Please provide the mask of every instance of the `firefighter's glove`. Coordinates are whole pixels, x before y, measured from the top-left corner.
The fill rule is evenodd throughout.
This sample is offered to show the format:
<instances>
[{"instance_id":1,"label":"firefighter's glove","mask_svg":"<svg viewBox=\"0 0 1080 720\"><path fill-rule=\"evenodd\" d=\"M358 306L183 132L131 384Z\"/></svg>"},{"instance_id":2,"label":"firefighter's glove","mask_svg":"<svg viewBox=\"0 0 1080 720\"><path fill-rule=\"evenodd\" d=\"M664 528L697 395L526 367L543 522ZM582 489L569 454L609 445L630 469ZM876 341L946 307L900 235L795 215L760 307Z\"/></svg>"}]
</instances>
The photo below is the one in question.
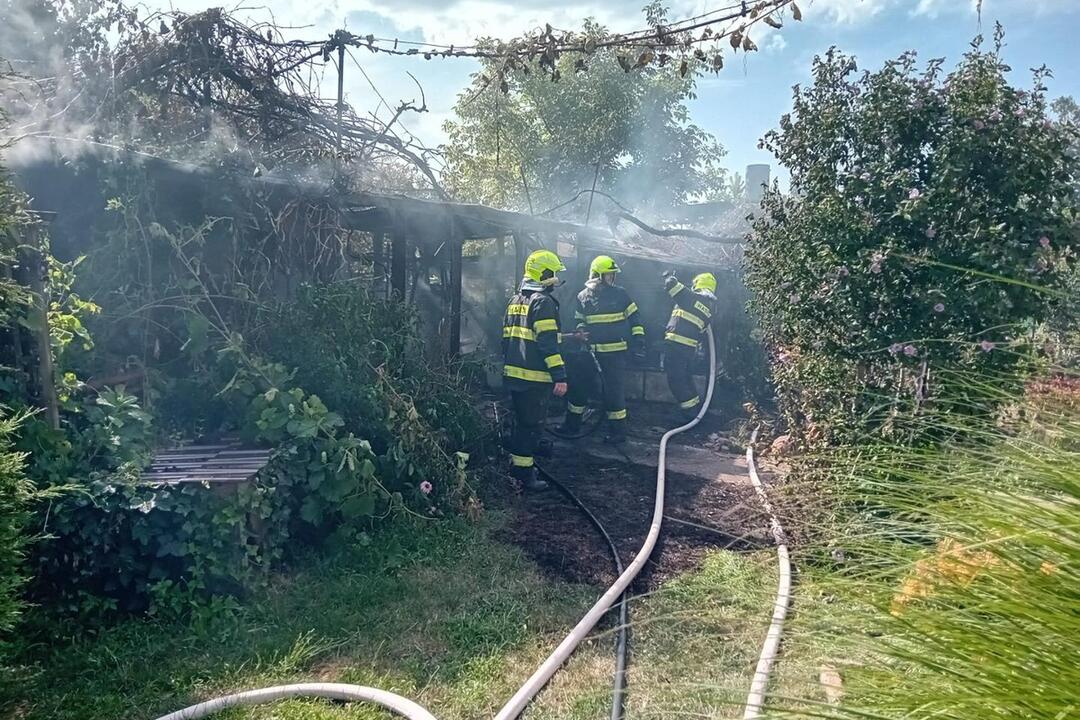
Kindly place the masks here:
<instances>
[{"instance_id":1,"label":"firefighter's glove","mask_svg":"<svg viewBox=\"0 0 1080 720\"><path fill-rule=\"evenodd\" d=\"M644 336L638 335L632 337L629 344L629 349L633 357L638 360L644 359L646 352Z\"/></svg>"}]
</instances>

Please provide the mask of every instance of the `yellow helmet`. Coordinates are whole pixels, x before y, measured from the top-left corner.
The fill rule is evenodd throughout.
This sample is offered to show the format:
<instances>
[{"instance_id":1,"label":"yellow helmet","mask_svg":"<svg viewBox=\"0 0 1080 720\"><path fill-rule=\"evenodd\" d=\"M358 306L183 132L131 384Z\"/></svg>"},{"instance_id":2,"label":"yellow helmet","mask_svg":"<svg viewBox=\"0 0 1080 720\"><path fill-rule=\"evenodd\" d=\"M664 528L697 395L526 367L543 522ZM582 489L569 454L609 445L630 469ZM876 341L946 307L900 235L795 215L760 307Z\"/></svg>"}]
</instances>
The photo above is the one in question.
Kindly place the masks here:
<instances>
[{"instance_id":1,"label":"yellow helmet","mask_svg":"<svg viewBox=\"0 0 1080 720\"><path fill-rule=\"evenodd\" d=\"M717 288L717 282L715 276L711 273L701 273L694 277L692 283L693 290L700 290L704 289L714 293Z\"/></svg>"},{"instance_id":2,"label":"yellow helmet","mask_svg":"<svg viewBox=\"0 0 1080 720\"><path fill-rule=\"evenodd\" d=\"M556 281L555 274L566 269L559 257L553 252L546 250L538 250L530 254L525 263L524 272L525 277L543 285L554 285ZM545 277L545 272L550 272L549 276Z\"/></svg>"},{"instance_id":3,"label":"yellow helmet","mask_svg":"<svg viewBox=\"0 0 1080 720\"><path fill-rule=\"evenodd\" d=\"M614 259L606 255L600 255L593 260L590 266L590 278L599 277L607 273L617 273L621 271Z\"/></svg>"}]
</instances>

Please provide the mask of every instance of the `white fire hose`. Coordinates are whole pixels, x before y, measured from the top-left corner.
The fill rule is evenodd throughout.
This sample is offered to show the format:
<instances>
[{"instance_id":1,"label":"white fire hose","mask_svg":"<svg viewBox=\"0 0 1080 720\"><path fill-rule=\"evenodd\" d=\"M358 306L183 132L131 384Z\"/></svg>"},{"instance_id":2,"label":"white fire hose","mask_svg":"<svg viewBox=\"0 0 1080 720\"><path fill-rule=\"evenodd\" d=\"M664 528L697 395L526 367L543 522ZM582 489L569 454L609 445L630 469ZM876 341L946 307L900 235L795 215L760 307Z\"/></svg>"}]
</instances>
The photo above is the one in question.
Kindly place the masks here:
<instances>
[{"instance_id":1,"label":"white fire hose","mask_svg":"<svg viewBox=\"0 0 1080 720\"><path fill-rule=\"evenodd\" d=\"M649 558L659 536L664 510L667 444L670 438L697 425L709 408L713 394L716 371L716 352L711 326L707 329L709 353L709 371L707 392L696 417L687 423L666 432L660 441L654 509L652 520L646 539L632 562L525 683L496 715L494 720L515 720L575 650L640 572ZM278 686L238 693L206 701L158 718L158 720L196 720L230 707L268 703L285 698L308 697L321 697L341 700L370 702L388 709L410 720L437 720L431 713L413 701L393 693L363 686L327 683L311 683Z\"/></svg>"},{"instance_id":2,"label":"white fire hose","mask_svg":"<svg viewBox=\"0 0 1080 720\"><path fill-rule=\"evenodd\" d=\"M743 718L749 720L760 717L771 669L778 654L779 646L790 598L791 582L791 567L786 537L783 529L775 514L764 488L757 474L753 447L759 431L755 428L746 452L746 457L750 479L757 494L770 519L770 528L777 546L779 570L778 590L774 604L772 617L756 668L746 703Z\"/></svg>"}]
</instances>

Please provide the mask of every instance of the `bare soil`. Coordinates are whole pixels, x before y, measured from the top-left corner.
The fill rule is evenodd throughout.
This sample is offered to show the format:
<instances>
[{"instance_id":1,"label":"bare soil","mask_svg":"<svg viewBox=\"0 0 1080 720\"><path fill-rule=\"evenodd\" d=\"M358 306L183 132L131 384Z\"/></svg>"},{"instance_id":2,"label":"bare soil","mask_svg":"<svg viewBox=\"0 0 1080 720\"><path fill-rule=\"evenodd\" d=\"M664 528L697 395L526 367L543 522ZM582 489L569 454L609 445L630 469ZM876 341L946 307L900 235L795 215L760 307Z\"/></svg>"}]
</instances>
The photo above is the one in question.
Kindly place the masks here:
<instances>
[{"instance_id":1,"label":"bare soil","mask_svg":"<svg viewBox=\"0 0 1080 720\"><path fill-rule=\"evenodd\" d=\"M674 440L670 445L664 520L658 544L631 590L636 593L650 591L667 579L697 567L709 548L748 550L768 545L767 524L746 474L745 462L740 455L710 449L727 445L727 440L708 424ZM552 458L539 464L578 497L604 525L619 550L624 565L629 563L641 546L648 531L655 501L656 455L662 427L649 424L651 408L632 408L631 440L621 451L603 443L601 430L588 438L572 442L556 441ZM560 579L599 585L611 584L615 576L609 550L602 537L573 504L554 488L544 491L524 494L511 504L512 519L501 538L519 545L547 574ZM671 472L678 459L688 472ZM697 459L688 465L683 455L692 455Z\"/></svg>"}]
</instances>

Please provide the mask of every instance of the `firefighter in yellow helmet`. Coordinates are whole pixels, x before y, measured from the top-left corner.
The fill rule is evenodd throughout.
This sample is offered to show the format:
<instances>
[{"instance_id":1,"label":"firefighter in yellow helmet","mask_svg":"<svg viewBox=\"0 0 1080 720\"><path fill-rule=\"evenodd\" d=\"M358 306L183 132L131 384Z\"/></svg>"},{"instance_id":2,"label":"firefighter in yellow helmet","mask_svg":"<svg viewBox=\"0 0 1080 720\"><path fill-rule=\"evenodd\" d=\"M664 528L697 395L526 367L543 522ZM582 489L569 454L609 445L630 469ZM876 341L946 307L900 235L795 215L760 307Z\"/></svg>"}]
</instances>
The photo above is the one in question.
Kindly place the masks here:
<instances>
[{"instance_id":1,"label":"firefighter in yellow helmet","mask_svg":"<svg viewBox=\"0 0 1080 720\"><path fill-rule=\"evenodd\" d=\"M578 294L575 312L578 333L587 339L600 369L608 431L606 438L609 442L619 443L624 441L627 416L625 397L625 369L627 353L643 354L645 333L637 306L625 289L615 284L616 276L621 270L612 257L602 255L595 258L590 265L590 275L584 289ZM576 434L580 429L588 398L589 384L574 382L569 390L567 415L562 430L569 434Z\"/></svg>"},{"instance_id":2,"label":"firefighter in yellow helmet","mask_svg":"<svg viewBox=\"0 0 1080 720\"><path fill-rule=\"evenodd\" d=\"M534 455L545 417L548 398L553 394L561 398L567 391L565 364L559 350L559 304L551 293L558 284L557 273L566 269L558 256L551 251L539 250L530 255L525 262L524 276L517 294L510 300L505 313L502 344L504 364L504 382L510 392L515 420L513 430L507 446L510 455L511 473L517 483L531 490L542 490L547 484L537 478Z\"/></svg>"},{"instance_id":3,"label":"firefighter in yellow helmet","mask_svg":"<svg viewBox=\"0 0 1080 720\"><path fill-rule=\"evenodd\" d=\"M689 288L679 281L673 273L665 273L665 287L675 304L665 331L664 365L670 389L684 418L688 420L697 415L700 409L701 398L694 382L693 367L699 346L715 309L717 281L713 273L702 273L695 276Z\"/></svg>"}]
</instances>

